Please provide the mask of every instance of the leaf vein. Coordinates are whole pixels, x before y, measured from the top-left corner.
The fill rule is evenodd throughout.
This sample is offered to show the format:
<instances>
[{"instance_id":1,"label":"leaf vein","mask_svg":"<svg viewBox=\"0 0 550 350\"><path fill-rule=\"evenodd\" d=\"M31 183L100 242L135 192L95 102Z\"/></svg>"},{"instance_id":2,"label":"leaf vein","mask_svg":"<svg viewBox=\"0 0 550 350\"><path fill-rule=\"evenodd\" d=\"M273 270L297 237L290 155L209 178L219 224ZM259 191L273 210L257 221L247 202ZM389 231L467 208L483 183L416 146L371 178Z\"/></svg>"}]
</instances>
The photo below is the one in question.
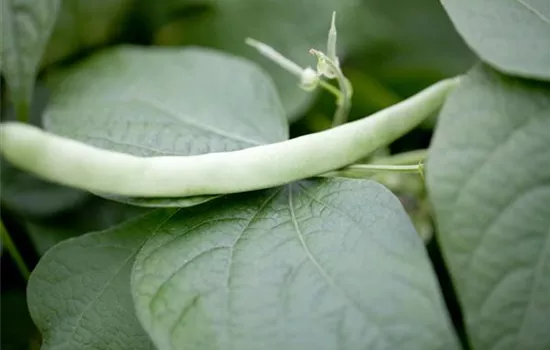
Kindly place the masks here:
<instances>
[{"instance_id":1,"label":"leaf vein","mask_svg":"<svg viewBox=\"0 0 550 350\"><path fill-rule=\"evenodd\" d=\"M105 284L100 290L98 295L90 300L88 304L84 309L79 315L70 335L65 343L68 343L74 340L74 337L79 326L82 321L84 316L90 309L103 295L107 291L108 287L111 283L120 273L125 267L134 258L141 247L150 237L145 237L139 244L136 249L133 249L133 253L129 255L127 259L123 263L116 271L113 275ZM179 209L160 222L152 232L151 230L151 236L156 234L157 231L179 211Z\"/></svg>"},{"instance_id":2,"label":"leaf vein","mask_svg":"<svg viewBox=\"0 0 550 350\"><path fill-rule=\"evenodd\" d=\"M167 116L171 119L175 119L195 128L213 133L214 134L236 141L243 142L251 146L257 146L262 144L259 142L242 136L229 133L212 126L198 123L190 119L183 116L168 108L158 101L150 98L138 98L130 95L130 98L122 100L117 100L117 103L143 104L156 110Z\"/></svg>"},{"instance_id":3,"label":"leaf vein","mask_svg":"<svg viewBox=\"0 0 550 350\"><path fill-rule=\"evenodd\" d=\"M550 220L547 234L542 245L542 248L537 261L536 265L534 269L534 274L528 302L525 308L522 319L521 325L517 333L516 340L515 348L519 350L523 349L525 347L521 347L522 342L518 340L521 339L523 334L526 329L525 324L526 318L529 311L533 306L533 296L536 286L540 286L541 282L544 280L545 276L543 276L543 262L546 256L550 256Z\"/></svg>"},{"instance_id":4,"label":"leaf vein","mask_svg":"<svg viewBox=\"0 0 550 350\"><path fill-rule=\"evenodd\" d=\"M292 184L289 187L289 196L288 201L290 214L294 228L301 246L307 258L313 265L330 287L338 292L343 296L345 300L364 316L367 321L369 318L369 313L352 297L342 288L336 284L332 278L317 260L310 250L298 223L295 212L293 199ZM379 324L374 321L374 327L385 341L386 336ZM374 312L371 316L371 317L375 316Z\"/></svg>"},{"instance_id":5,"label":"leaf vein","mask_svg":"<svg viewBox=\"0 0 550 350\"><path fill-rule=\"evenodd\" d=\"M523 0L516 0L517 2L523 6L529 11L534 14L542 20L548 24L550 24L550 19L546 17L543 13Z\"/></svg>"},{"instance_id":6,"label":"leaf vein","mask_svg":"<svg viewBox=\"0 0 550 350\"><path fill-rule=\"evenodd\" d=\"M285 187L281 187L280 189L276 190L261 204L256 212L251 217L242 230L238 235L235 240L231 246L229 255L228 259L228 263L226 285L228 295L226 300L227 302L226 309L227 307L226 316L226 331L231 328L229 326L232 312L231 279L233 268L233 261L234 253L239 242L242 237L247 230L254 221L265 208Z\"/></svg>"}]
</instances>

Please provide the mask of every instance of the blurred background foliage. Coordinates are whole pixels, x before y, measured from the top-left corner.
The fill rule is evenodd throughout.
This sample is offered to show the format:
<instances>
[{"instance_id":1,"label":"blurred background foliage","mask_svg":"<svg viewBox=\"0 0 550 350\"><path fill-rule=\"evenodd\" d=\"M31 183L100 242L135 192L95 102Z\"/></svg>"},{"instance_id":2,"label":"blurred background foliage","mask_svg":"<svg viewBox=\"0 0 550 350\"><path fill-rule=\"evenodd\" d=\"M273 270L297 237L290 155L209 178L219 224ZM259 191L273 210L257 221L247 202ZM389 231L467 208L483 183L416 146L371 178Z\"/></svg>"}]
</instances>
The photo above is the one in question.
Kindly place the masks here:
<instances>
[{"instance_id":1,"label":"blurred background foliage","mask_svg":"<svg viewBox=\"0 0 550 350\"><path fill-rule=\"evenodd\" d=\"M41 61L32 107L32 122L39 125L41 112L47 102L48 88L41 81L50 72L67 67L86 58L105 47L124 44L152 46L208 46L253 60L263 67L275 81L291 123L291 136L297 136L329 128L334 109L333 96L323 92L307 93L299 89L295 78L264 58L243 42L246 37L252 37L268 44L303 66L314 66L315 60L307 51L311 48L324 49L332 11L337 11L338 47L344 71L354 86L353 108L350 118L357 119L393 104L438 80L464 72L475 62L473 55L456 32L438 0L120 0L63 0L54 30ZM94 230L104 229L147 210L104 200L87 193L50 184L18 171L2 161L1 178L1 192L2 218L28 266L32 268L45 251L59 241ZM25 304L25 283L8 255L2 252L2 335L2 349L38 349L39 336L28 315ZM437 249L429 241L432 236L432 224L422 179L416 174L390 174L376 178L398 194L413 219L419 232L428 242L428 248L435 263L442 263ZM377 157L428 147L435 121L434 117L410 134L377 153ZM7 91L2 83L2 120L14 118ZM445 276L440 277L443 288L451 288Z\"/></svg>"}]
</instances>

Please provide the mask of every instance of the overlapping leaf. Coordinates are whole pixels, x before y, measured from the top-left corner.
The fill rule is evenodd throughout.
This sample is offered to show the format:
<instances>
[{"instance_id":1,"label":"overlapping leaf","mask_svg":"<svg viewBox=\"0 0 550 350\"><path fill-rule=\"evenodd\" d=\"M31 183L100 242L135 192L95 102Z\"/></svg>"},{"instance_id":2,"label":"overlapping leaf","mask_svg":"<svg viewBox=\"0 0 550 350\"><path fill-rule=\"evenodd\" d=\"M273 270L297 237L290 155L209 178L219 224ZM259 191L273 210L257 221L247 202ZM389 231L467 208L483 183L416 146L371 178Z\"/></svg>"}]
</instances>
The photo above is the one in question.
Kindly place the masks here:
<instances>
[{"instance_id":1,"label":"overlapping leaf","mask_svg":"<svg viewBox=\"0 0 550 350\"><path fill-rule=\"evenodd\" d=\"M441 0L456 28L471 48L479 55L482 60L507 73L524 77L550 80L550 3L546 0Z\"/></svg>"},{"instance_id":2,"label":"overlapping leaf","mask_svg":"<svg viewBox=\"0 0 550 350\"><path fill-rule=\"evenodd\" d=\"M132 289L138 317L159 349L349 349L454 349L456 345L424 246L397 198L378 183L362 180L327 180L302 182L267 191L233 196L225 202L212 202L199 207L183 209L161 225L156 234L145 243L135 262L132 280Z\"/></svg>"},{"instance_id":3,"label":"overlapping leaf","mask_svg":"<svg viewBox=\"0 0 550 350\"><path fill-rule=\"evenodd\" d=\"M475 349L546 349L550 347L550 336L546 322L550 313L550 199L550 86L504 76L485 66L477 66L464 80L443 109L430 151L427 164L427 180L439 227L439 239L457 288L470 338Z\"/></svg>"}]
</instances>

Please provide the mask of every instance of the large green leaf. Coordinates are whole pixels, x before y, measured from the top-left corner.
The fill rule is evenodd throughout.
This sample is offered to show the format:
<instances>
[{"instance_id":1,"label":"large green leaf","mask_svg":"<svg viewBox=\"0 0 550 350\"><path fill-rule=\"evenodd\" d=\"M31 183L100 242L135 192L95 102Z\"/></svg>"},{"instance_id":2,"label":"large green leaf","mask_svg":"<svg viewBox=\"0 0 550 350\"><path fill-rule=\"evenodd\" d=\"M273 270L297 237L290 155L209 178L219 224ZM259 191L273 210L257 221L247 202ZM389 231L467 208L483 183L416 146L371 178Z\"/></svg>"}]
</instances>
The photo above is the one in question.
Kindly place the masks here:
<instances>
[{"instance_id":1,"label":"large green leaf","mask_svg":"<svg viewBox=\"0 0 550 350\"><path fill-rule=\"evenodd\" d=\"M28 119L29 111L37 68L47 42L56 19L60 0L3 0L0 5L0 29L1 33L0 50L0 68L11 91L13 100L20 118Z\"/></svg>"},{"instance_id":2,"label":"large green leaf","mask_svg":"<svg viewBox=\"0 0 550 350\"><path fill-rule=\"evenodd\" d=\"M93 1L85 0L63 0L58 19L40 65L45 66L57 62L69 56L100 46L107 44L113 40L122 30L122 25L125 20L134 0L97 0Z\"/></svg>"},{"instance_id":3,"label":"large green leaf","mask_svg":"<svg viewBox=\"0 0 550 350\"><path fill-rule=\"evenodd\" d=\"M457 29L471 48L486 62L507 73L526 77L550 80L550 3L546 0L440 0Z\"/></svg>"},{"instance_id":4,"label":"large green leaf","mask_svg":"<svg viewBox=\"0 0 550 350\"><path fill-rule=\"evenodd\" d=\"M370 349L454 349L456 345L432 269L423 245L397 198L381 185L369 180L317 180L297 183L266 191L232 196L225 202L212 202L199 207L184 209L159 225L157 232L144 245L136 259L132 275L132 290L138 317L159 350L178 349Z\"/></svg>"},{"instance_id":5,"label":"large green leaf","mask_svg":"<svg viewBox=\"0 0 550 350\"><path fill-rule=\"evenodd\" d=\"M43 349L68 350L108 349L113 350L145 350L154 348L135 317L130 290L130 274L133 261L142 244L159 229L172 212L158 210L112 229L108 231L92 233L64 241L48 251L40 261L30 278L27 293L29 310L33 319L43 336Z\"/></svg>"},{"instance_id":6,"label":"large green leaf","mask_svg":"<svg viewBox=\"0 0 550 350\"><path fill-rule=\"evenodd\" d=\"M244 60L207 49L152 48L148 49L124 46L99 53L83 63L51 78L53 89L52 97L44 116L44 126L53 132L100 147L141 156L172 155L193 155L214 152L230 151L288 139L288 127L283 110L271 80L254 65ZM106 196L109 198L138 205L153 206L182 206L204 202L206 198L178 199L137 199Z\"/></svg>"},{"instance_id":7,"label":"large green leaf","mask_svg":"<svg viewBox=\"0 0 550 350\"><path fill-rule=\"evenodd\" d=\"M269 1L247 0L208 0L204 1L186 0L147 1L143 0L141 4L147 19L154 22L154 27L168 23L157 33L157 43L168 44L204 45L224 50L256 61L269 71L275 82L289 118L294 121L308 106L313 95L300 89L296 77L283 70L277 65L261 56L257 51L244 44L245 38L252 37L270 45L283 54L303 66L315 66L316 60L307 52L311 48L325 50L332 12L337 11L339 56L342 60L347 54L376 40L386 36L386 23L382 17L376 15L363 0L287 0ZM202 16L185 16L181 19L171 20L180 12L185 13L186 9L199 7L199 4L207 8Z\"/></svg>"},{"instance_id":8,"label":"large green leaf","mask_svg":"<svg viewBox=\"0 0 550 350\"><path fill-rule=\"evenodd\" d=\"M550 309L550 86L503 76L485 66L477 66L465 79L443 108L427 162L427 179L432 201L437 215L440 242L458 291L470 337L475 349L550 349L550 336L547 323Z\"/></svg>"}]
</instances>

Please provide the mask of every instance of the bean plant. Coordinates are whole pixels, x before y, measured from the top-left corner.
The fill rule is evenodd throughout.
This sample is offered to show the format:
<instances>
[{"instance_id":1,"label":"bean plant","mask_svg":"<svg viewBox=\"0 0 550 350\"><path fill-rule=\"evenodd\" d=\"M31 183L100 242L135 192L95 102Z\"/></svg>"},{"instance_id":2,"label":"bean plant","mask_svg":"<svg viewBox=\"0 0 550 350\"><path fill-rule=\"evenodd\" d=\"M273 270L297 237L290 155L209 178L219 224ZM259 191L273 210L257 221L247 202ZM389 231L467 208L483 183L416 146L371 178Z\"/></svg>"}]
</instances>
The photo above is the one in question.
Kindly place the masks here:
<instances>
[{"instance_id":1,"label":"bean plant","mask_svg":"<svg viewBox=\"0 0 550 350\"><path fill-rule=\"evenodd\" d=\"M67 0L6 0L2 2L2 120L0 124L2 248L25 279L26 296L17 310L18 295L2 291L2 336L18 334L12 348L131 350L214 349L511 349L550 350L550 14L546 0L441 0L428 8L441 13L452 39L434 46L440 54L425 53L420 60L443 72L398 96L353 64L354 52L377 53L392 34L405 39L394 46L402 48L415 38L405 30L398 36L390 24L411 25L403 18L415 18L415 2L395 0L392 9L378 1L212 1L194 5L182 0L152 2L121 0L93 4ZM428 148L394 149L421 130L429 130ZM33 324L26 333L10 320L27 308ZM357 55L382 71L393 64L390 54L377 63L376 54ZM129 24L139 22L151 35L130 39ZM28 242L39 258L37 265L19 248ZM468 64L445 50L456 42ZM417 38L441 35L435 25ZM188 14L175 21L176 13Z\"/></svg>"}]
</instances>

